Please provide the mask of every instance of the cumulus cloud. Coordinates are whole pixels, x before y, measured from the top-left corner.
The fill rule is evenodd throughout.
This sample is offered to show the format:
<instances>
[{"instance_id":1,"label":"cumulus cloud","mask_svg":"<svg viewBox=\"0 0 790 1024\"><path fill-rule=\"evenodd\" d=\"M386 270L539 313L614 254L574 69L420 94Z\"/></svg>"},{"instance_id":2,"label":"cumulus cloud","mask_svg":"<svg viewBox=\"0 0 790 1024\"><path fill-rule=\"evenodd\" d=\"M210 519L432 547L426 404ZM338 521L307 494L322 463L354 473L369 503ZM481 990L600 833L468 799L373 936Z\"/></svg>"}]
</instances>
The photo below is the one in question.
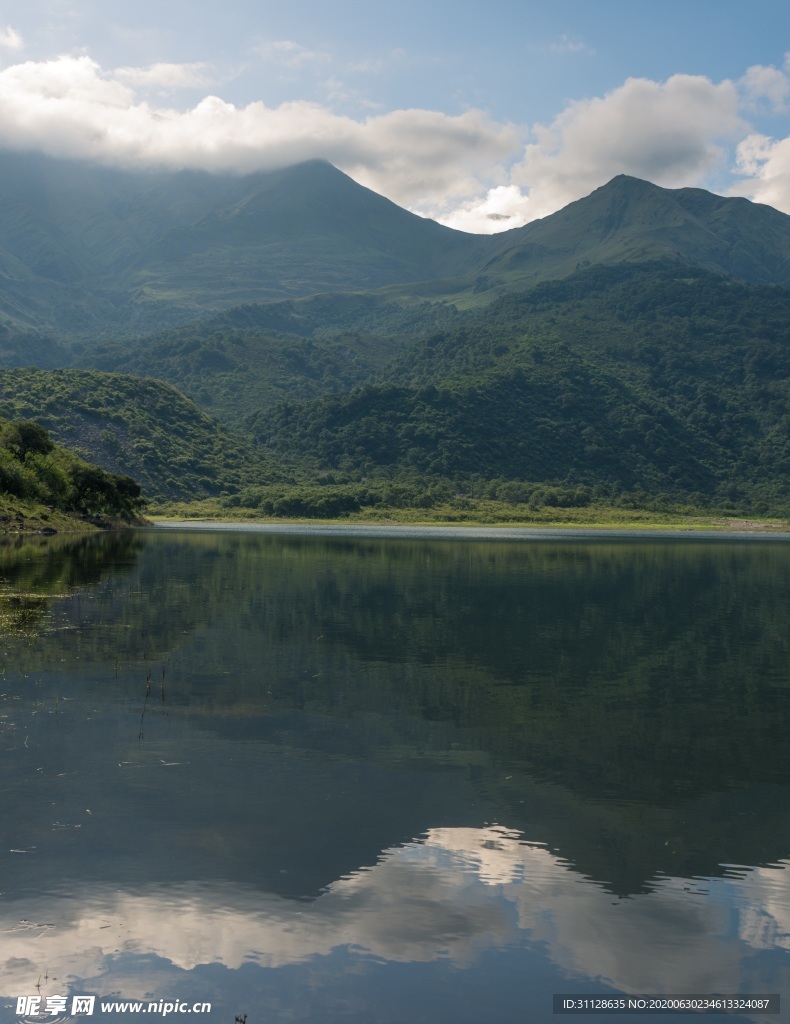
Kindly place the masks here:
<instances>
[{"instance_id":1,"label":"cumulus cloud","mask_svg":"<svg viewBox=\"0 0 790 1024\"><path fill-rule=\"evenodd\" d=\"M436 218L439 222L456 229L478 234L490 234L521 226L531 220L531 209L529 197L516 185L500 185L488 190L484 198L464 201L457 205L453 211L447 214L439 212Z\"/></svg>"},{"instance_id":2,"label":"cumulus cloud","mask_svg":"<svg viewBox=\"0 0 790 1024\"><path fill-rule=\"evenodd\" d=\"M18 50L23 48L24 42L20 33L10 26L0 28L0 46L12 50Z\"/></svg>"},{"instance_id":3,"label":"cumulus cloud","mask_svg":"<svg viewBox=\"0 0 790 1024\"><path fill-rule=\"evenodd\" d=\"M376 159L366 163L364 159L346 165L350 173L364 184L392 196L392 184L397 182L398 200L409 207L420 203L436 204L444 200L454 202L480 193L480 176L489 175L499 162L514 153L520 135L514 125L493 122L480 111L470 110L460 115L450 116L427 110L402 110L367 119L364 123L365 133L375 147Z\"/></svg>"},{"instance_id":4,"label":"cumulus cloud","mask_svg":"<svg viewBox=\"0 0 790 1024\"><path fill-rule=\"evenodd\" d=\"M240 108L211 94L186 111L153 106L139 99L133 86L156 81L185 84L196 71L195 65L155 65L138 73L126 68L111 75L88 56L18 64L0 71L0 137L8 148L39 149L53 156L90 159L112 164L247 172L275 168L312 158L325 158L366 185L404 205L438 201L445 196L465 198L480 190L479 174L514 151L519 137L513 126L498 124L474 109L453 117L431 110L398 110L358 121L307 101L288 102L273 108L256 101Z\"/></svg>"},{"instance_id":5,"label":"cumulus cloud","mask_svg":"<svg viewBox=\"0 0 790 1024\"><path fill-rule=\"evenodd\" d=\"M754 108L758 107L761 102L767 102L773 112L780 113L787 111L790 98L790 78L784 71L771 66L756 65L749 68L739 83L746 104Z\"/></svg>"},{"instance_id":6,"label":"cumulus cloud","mask_svg":"<svg viewBox=\"0 0 790 1024\"><path fill-rule=\"evenodd\" d=\"M737 147L736 172L742 176L731 190L731 194L746 196L758 202L765 203L790 214L790 137L778 140L752 132Z\"/></svg>"},{"instance_id":7,"label":"cumulus cloud","mask_svg":"<svg viewBox=\"0 0 790 1024\"><path fill-rule=\"evenodd\" d=\"M664 83L634 78L602 97L572 102L549 126L537 125L520 163L513 169L513 183L529 188L531 217L543 216L588 193L621 172L644 178L666 187L680 187L695 184L724 160L725 151L721 143L742 137L746 128L738 115L739 99L735 86L729 80L717 85L702 76L674 75Z\"/></svg>"},{"instance_id":8,"label":"cumulus cloud","mask_svg":"<svg viewBox=\"0 0 790 1024\"><path fill-rule=\"evenodd\" d=\"M737 144L734 172L738 178L729 190L730 194L743 196L773 206L786 213L790 213L790 137L774 138L762 133L751 131ZM790 53L787 53L781 69L771 66L758 65L750 67L738 83L745 107L748 111L772 115L786 114L790 108Z\"/></svg>"}]
</instances>

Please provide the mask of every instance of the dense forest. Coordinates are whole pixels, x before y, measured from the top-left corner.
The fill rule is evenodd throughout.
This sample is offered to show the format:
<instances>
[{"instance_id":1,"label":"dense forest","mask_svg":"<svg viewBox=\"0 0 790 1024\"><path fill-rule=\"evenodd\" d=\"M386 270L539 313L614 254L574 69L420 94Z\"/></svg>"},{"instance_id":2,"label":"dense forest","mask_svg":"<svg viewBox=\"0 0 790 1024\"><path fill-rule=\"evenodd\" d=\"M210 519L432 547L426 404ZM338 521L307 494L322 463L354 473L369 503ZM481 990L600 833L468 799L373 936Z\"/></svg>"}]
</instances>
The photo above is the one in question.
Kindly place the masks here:
<instances>
[{"instance_id":1,"label":"dense forest","mask_svg":"<svg viewBox=\"0 0 790 1024\"><path fill-rule=\"evenodd\" d=\"M317 471L354 479L441 478L454 488L508 500L533 501L546 486L563 489L569 502L626 495L782 510L789 500L790 291L741 284L704 272L661 263L589 269L565 281L542 284L526 294L501 299L485 311L470 314L465 325L432 334L399 353L378 378L345 393L307 402L282 402L249 417L249 427L258 441L285 455L310 454Z\"/></svg>"}]
</instances>

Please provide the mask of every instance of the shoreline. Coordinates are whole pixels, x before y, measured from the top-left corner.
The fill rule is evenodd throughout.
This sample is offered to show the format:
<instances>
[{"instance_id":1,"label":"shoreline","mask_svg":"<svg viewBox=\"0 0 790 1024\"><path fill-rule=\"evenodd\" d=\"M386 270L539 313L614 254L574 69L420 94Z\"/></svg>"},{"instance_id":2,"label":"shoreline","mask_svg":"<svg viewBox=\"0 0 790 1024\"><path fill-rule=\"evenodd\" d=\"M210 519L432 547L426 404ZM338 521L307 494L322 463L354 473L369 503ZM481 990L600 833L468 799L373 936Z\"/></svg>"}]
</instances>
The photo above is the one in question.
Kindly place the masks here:
<instances>
[{"instance_id":1,"label":"shoreline","mask_svg":"<svg viewBox=\"0 0 790 1024\"><path fill-rule=\"evenodd\" d=\"M284 521L280 519L181 519L150 516L150 530L204 530L208 531L277 533L291 535L344 535L392 537L402 537L417 533L438 538L483 537L510 539L529 538L590 538L612 536L624 537L754 539L790 540L790 524L749 520L719 520L703 524L691 522L672 524L663 523L622 525L583 523L497 523L429 521L421 522L372 522L299 519Z\"/></svg>"},{"instance_id":2,"label":"shoreline","mask_svg":"<svg viewBox=\"0 0 790 1024\"><path fill-rule=\"evenodd\" d=\"M82 515L44 506L22 500L11 502L7 501L0 503L0 538L10 538L30 536L44 537L51 536L78 536L124 529L132 529L150 526L153 521L147 517L141 516L128 520L115 519L107 517Z\"/></svg>"}]
</instances>

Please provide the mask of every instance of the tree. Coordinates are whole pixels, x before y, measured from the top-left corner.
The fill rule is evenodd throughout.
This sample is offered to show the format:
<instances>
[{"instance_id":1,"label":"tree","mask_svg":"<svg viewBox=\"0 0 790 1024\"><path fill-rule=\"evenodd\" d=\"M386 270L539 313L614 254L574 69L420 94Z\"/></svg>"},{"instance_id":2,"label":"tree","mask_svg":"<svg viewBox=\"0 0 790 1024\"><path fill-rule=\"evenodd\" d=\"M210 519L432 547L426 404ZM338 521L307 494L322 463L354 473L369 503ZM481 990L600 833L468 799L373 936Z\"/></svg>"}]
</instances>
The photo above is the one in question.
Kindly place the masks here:
<instances>
[{"instance_id":1,"label":"tree","mask_svg":"<svg viewBox=\"0 0 790 1024\"><path fill-rule=\"evenodd\" d=\"M5 447L13 453L23 463L29 453L40 454L47 454L53 450L54 444L45 428L32 421L18 421L13 423L4 440Z\"/></svg>"}]
</instances>

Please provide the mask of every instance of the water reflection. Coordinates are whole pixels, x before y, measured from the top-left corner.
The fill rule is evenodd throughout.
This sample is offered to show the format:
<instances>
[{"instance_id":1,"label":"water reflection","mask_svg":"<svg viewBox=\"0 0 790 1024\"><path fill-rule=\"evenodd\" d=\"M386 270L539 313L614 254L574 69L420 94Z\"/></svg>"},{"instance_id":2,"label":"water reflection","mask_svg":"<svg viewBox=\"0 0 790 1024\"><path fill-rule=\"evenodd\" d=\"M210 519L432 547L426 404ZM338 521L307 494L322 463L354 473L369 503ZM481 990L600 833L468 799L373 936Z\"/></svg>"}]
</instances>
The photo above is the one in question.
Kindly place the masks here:
<instances>
[{"instance_id":1,"label":"water reflection","mask_svg":"<svg viewBox=\"0 0 790 1024\"><path fill-rule=\"evenodd\" d=\"M565 861L511 829L489 826L481 828L438 828L409 843L383 852L374 865L334 881L316 900L306 903L227 883L144 886L129 892L105 886L47 894L21 901L6 898L2 905L0 955L5 993L33 991L47 973L54 992L62 992L64 979L71 978L77 991L122 992L128 999L167 995L183 981L182 972L217 963L233 972L250 965L268 969L300 964L346 947L359 957L390 963L428 963L442 959L463 970L474 966L485 949L540 947L569 984L594 981L624 992L731 992L749 989L759 953L790 948L790 861L764 868L732 870L723 878L662 878L652 881L650 892L618 902L599 885L577 874ZM790 981L790 961L772 971L772 984L786 989Z\"/></svg>"},{"instance_id":2,"label":"water reflection","mask_svg":"<svg viewBox=\"0 0 790 1024\"><path fill-rule=\"evenodd\" d=\"M0 551L0 609L36 601L35 616L5 624L0 711L0 987L9 1000L45 978L52 994L74 991L213 1000L218 1021L255 1008L267 1020L477 1021L514 1014L548 1021L551 991L790 991L790 778L785 750L790 715L789 544L557 542L514 544L168 532L21 546Z\"/></svg>"}]
</instances>

